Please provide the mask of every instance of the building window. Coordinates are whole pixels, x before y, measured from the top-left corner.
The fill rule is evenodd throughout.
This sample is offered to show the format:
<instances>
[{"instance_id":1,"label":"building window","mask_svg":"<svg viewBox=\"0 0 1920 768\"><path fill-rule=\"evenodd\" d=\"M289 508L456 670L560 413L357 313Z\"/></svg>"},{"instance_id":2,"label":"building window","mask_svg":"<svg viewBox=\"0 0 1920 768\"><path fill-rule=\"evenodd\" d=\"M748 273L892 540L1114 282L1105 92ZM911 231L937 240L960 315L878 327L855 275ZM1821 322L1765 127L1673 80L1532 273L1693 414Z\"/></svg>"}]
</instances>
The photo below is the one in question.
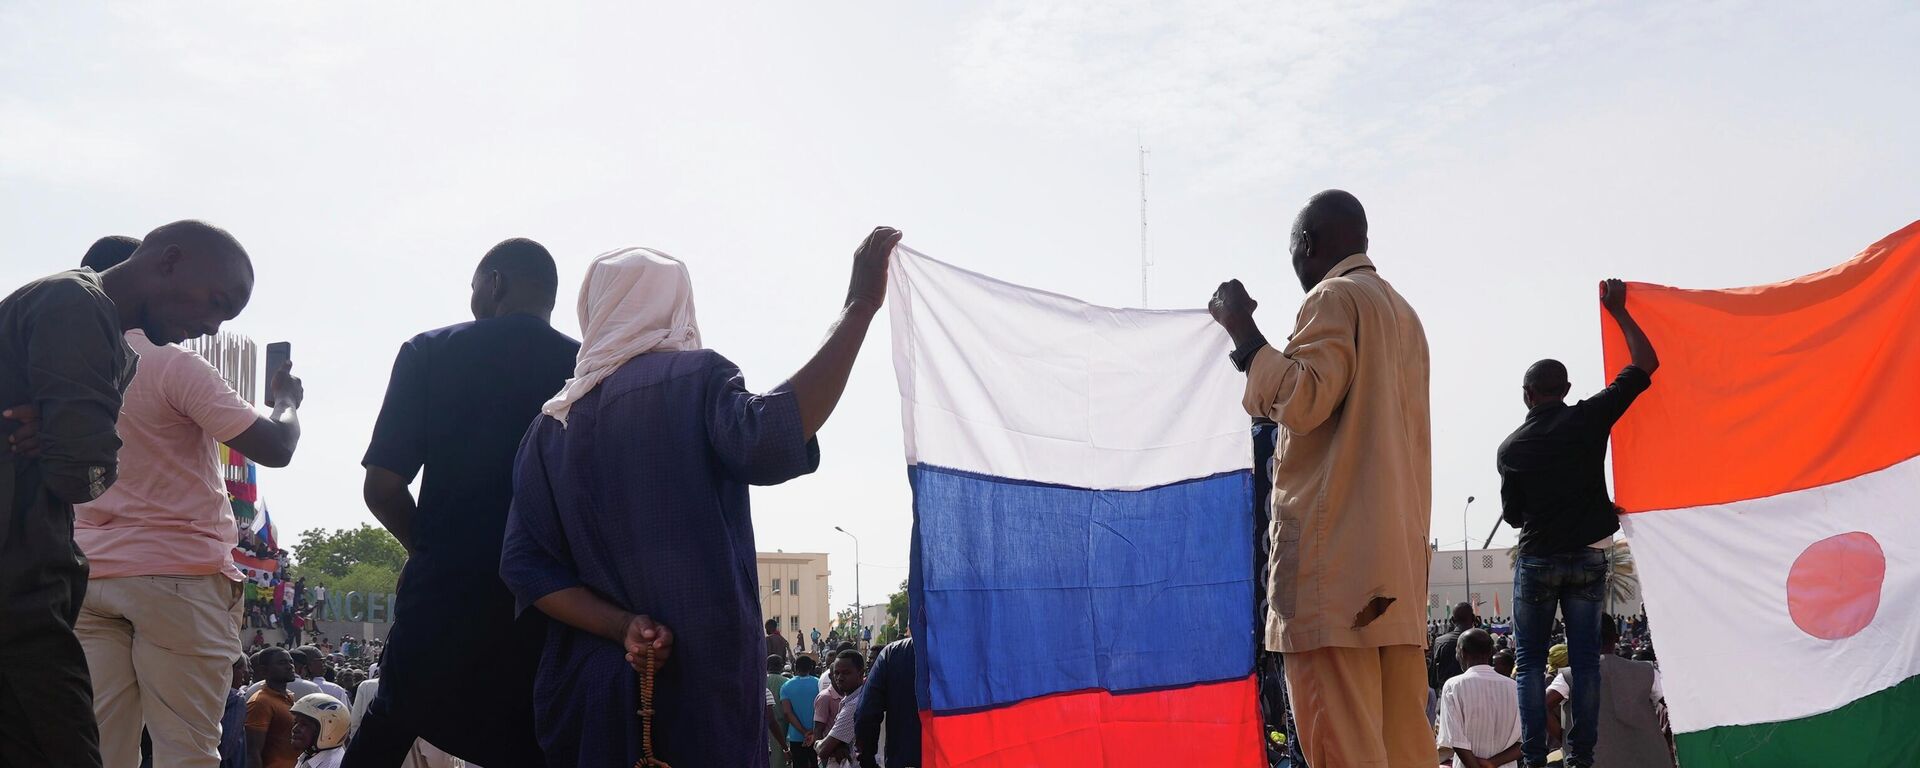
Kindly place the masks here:
<instances>
[{"instance_id":1,"label":"building window","mask_svg":"<svg viewBox=\"0 0 1920 768\"><path fill-rule=\"evenodd\" d=\"M1492 568L1494 565L1492 556L1489 554L1483 554L1481 562L1483 568Z\"/></svg>"},{"instance_id":2,"label":"building window","mask_svg":"<svg viewBox=\"0 0 1920 768\"><path fill-rule=\"evenodd\" d=\"M1480 605L1481 601L1480 593L1470 593L1469 603L1476 607L1476 614L1477 612L1477 607Z\"/></svg>"},{"instance_id":3,"label":"building window","mask_svg":"<svg viewBox=\"0 0 1920 768\"><path fill-rule=\"evenodd\" d=\"M791 625L794 629L798 630L800 626L800 618L798 615L790 616L791 620Z\"/></svg>"},{"instance_id":4,"label":"building window","mask_svg":"<svg viewBox=\"0 0 1920 768\"><path fill-rule=\"evenodd\" d=\"M777 595L781 593L781 580L775 578L771 584L771 594Z\"/></svg>"},{"instance_id":5,"label":"building window","mask_svg":"<svg viewBox=\"0 0 1920 768\"><path fill-rule=\"evenodd\" d=\"M799 579L791 579L789 582L789 593L792 595L799 595Z\"/></svg>"},{"instance_id":6,"label":"building window","mask_svg":"<svg viewBox=\"0 0 1920 768\"><path fill-rule=\"evenodd\" d=\"M1454 556L1451 558L1452 570L1463 570L1463 558L1460 556ZM775 591L777 594L777 583Z\"/></svg>"}]
</instances>

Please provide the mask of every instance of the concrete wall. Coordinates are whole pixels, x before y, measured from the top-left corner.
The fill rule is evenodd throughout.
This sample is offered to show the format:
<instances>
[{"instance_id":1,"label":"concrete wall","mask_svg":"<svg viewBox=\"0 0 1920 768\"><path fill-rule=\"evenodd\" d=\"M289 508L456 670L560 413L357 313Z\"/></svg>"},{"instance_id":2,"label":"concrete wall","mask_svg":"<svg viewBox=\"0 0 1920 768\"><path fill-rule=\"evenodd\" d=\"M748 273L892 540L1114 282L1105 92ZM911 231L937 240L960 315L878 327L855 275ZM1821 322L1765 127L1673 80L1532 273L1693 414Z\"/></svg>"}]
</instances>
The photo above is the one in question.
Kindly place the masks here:
<instances>
[{"instance_id":1,"label":"concrete wall","mask_svg":"<svg viewBox=\"0 0 1920 768\"><path fill-rule=\"evenodd\" d=\"M1462 550L1455 548L1435 550L1430 561L1427 612L1429 619L1438 620L1446 618L1454 604L1464 601L1473 601L1480 616L1512 616L1514 569L1508 548ZM1613 605L1612 610L1620 614L1642 613L1644 609L1640 596L1636 592L1627 603ZM1470 575L1471 589L1467 588Z\"/></svg>"}]
</instances>

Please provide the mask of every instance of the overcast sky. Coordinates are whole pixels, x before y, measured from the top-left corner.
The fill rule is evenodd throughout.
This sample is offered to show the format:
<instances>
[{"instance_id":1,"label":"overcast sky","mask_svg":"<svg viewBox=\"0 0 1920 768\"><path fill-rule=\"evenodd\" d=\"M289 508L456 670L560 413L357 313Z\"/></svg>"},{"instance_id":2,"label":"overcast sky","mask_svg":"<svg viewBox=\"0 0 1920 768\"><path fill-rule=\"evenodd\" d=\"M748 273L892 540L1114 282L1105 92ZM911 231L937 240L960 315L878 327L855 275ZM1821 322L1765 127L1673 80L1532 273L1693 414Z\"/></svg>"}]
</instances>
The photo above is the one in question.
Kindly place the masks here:
<instances>
[{"instance_id":1,"label":"overcast sky","mask_svg":"<svg viewBox=\"0 0 1920 768\"><path fill-rule=\"evenodd\" d=\"M621 245L656 246L691 265L705 340L745 368L751 385L771 388L814 350L844 293L850 251L874 224L899 226L915 249L976 271L1114 306L1140 302L1137 144L1150 147L1151 306L1200 307L1220 279L1246 280L1269 336L1285 334L1301 293L1283 254L1296 207L1322 187L1353 190L1371 213L1374 261L1423 316L1433 352L1435 538L1458 542L1464 498L1479 496L1467 522L1477 545L1499 513L1492 451L1523 416L1517 381L1528 362L1552 355L1568 362L1580 392L1602 384L1595 280L1610 276L1700 288L1771 282L1827 267L1920 216L1919 8L1911 3L1578 3L1120 2L649 4L228 3L110 5L0 1L0 287L73 266L92 239L197 216L228 227L253 253L259 280L251 305L230 328L262 342L288 340L307 390L303 441L293 467L259 473L282 534L373 521L360 500L361 458L397 346L415 332L467 320L467 280L480 254L506 236L535 237L560 260L562 295L555 326L577 335L573 297L590 256ZM853 600L853 545L833 524L861 535L865 602L876 602L904 578L911 511L884 315L822 440L821 471L753 497L759 548L831 553L836 605Z\"/></svg>"}]
</instances>

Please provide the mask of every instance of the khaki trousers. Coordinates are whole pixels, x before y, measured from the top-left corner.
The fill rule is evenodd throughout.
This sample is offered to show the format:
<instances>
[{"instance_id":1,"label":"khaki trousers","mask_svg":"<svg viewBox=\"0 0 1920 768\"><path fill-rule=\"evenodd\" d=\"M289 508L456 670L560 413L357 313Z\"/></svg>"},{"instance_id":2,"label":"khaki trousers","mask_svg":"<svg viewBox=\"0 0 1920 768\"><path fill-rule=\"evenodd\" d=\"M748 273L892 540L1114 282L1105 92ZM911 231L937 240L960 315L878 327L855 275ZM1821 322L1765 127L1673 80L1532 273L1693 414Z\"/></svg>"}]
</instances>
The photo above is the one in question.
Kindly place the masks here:
<instances>
[{"instance_id":1,"label":"khaki trousers","mask_svg":"<svg viewBox=\"0 0 1920 768\"><path fill-rule=\"evenodd\" d=\"M1420 646L1404 645L1375 648L1323 648L1305 652L1284 654L1286 680L1304 755L1313 768L1430 768L1438 763L1434 731L1424 715L1428 690L1424 650Z\"/></svg>"},{"instance_id":2,"label":"khaki trousers","mask_svg":"<svg viewBox=\"0 0 1920 768\"><path fill-rule=\"evenodd\" d=\"M222 720L234 662L240 655L241 586L222 574L200 576L141 576L90 580L76 628L90 671L104 768L136 768L139 764L142 724L152 737L154 765L184 768L218 768Z\"/></svg>"}]
</instances>

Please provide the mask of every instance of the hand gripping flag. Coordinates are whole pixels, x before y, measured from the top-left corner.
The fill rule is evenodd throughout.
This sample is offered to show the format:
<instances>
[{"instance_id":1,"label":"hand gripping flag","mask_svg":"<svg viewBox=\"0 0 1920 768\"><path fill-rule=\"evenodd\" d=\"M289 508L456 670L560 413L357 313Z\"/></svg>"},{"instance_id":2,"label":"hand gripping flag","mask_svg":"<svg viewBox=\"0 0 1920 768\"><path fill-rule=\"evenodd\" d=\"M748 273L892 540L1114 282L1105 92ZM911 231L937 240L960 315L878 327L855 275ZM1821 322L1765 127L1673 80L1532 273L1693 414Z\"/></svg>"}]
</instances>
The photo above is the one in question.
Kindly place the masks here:
<instances>
[{"instance_id":1,"label":"hand gripping flag","mask_svg":"<svg viewBox=\"0 0 1920 768\"><path fill-rule=\"evenodd\" d=\"M1920 486L1920 221L1828 271L1770 286L1707 291L1634 284L1627 302L1662 358L1654 383L1613 431L1613 463L1617 496L1640 571L1682 766L1920 766ZM1608 369L1624 366L1629 357L1616 325L1602 322Z\"/></svg>"},{"instance_id":2,"label":"hand gripping flag","mask_svg":"<svg viewBox=\"0 0 1920 768\"><path fill-rule=\"evenodd\" d=\"M889 303L915 513L909 589L925 767L1180 765L1253 768L1263 764L1253 666L1255 637L1250 422L1239 404L1245 380L1225 360L1231 343L1203 311L1111 309L998 281L939 262L902 247L891 262Z\"/></svg>"}]
</instances>

